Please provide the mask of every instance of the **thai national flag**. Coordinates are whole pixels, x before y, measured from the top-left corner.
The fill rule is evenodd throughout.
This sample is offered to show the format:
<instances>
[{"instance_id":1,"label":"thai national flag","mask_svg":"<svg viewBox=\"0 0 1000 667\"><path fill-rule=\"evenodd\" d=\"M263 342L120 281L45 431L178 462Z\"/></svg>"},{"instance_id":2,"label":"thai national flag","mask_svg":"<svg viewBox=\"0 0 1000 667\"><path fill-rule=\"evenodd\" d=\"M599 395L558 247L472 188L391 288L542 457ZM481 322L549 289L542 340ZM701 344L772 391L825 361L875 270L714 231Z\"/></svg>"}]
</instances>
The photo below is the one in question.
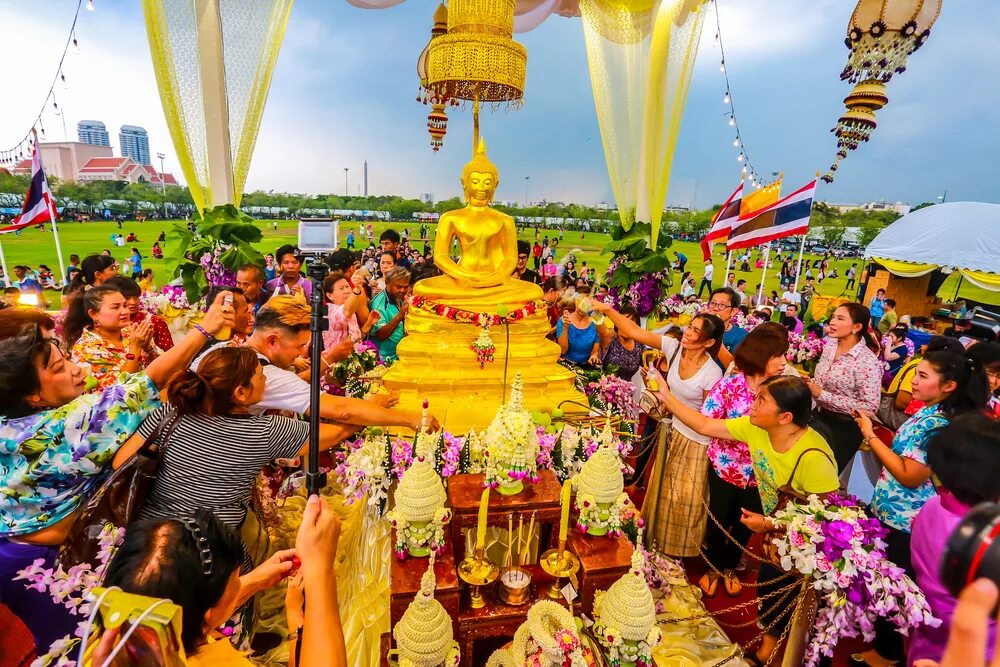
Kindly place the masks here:
<instances>
[{"instance_id":1,"label":"thai national flag","mask_svg":"<svg viewBox=\"0 0 1000 667\"><path fill-rule=\"evenodd\" d=\"M0 228L0 233L6 233L47 222L52 222L52 212L54 208L54 199L50 190L42 167L38 145L36 140L33 149L32 157L31 180L24 202L21 214L13 220L11 224Z\"/></svg>"},{"instance_id":2,"label":"thai national flag","mask_svg":"<svg viewBox=\"0 0 1000 667\"><path fill-rule=\"evenodd\" d=\"M709 261L711 257L711 249L712 241L723 239L729 236L732 226L739 218L744 186L742 180L740 184L723 205L713 219L711 228L702 241L701 245L705 261Z\"/></svg>"},{"instance_id":3,"label":"thai national flag","mask_svg":"<svg viewBox=\"0 0 1000 667\"><path fill-rule=\"evenodd\" d=\"M805 234L808 230L812 204L817 183L815 178L812 182L760 211L753 217L734 225L726 245L728 250L757 246L784 237Z\"/></svg>"}]
</instances>

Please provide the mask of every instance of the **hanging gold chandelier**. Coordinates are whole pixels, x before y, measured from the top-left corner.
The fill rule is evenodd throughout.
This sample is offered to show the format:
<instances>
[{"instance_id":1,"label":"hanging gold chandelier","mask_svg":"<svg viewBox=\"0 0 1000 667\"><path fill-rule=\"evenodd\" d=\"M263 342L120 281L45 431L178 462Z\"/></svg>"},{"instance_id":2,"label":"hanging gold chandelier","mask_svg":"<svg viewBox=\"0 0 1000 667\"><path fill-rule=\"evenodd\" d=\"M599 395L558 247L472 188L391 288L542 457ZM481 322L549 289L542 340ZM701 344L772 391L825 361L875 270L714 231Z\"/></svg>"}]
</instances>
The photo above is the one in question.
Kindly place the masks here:
<instances>
[{"instance_id":1,"label":"hanging gold chandelier","mask_svg":"<svg viewBox=\"0 0 1000 667\"><path fill-rule=\"evenodd\" d=\"M859 0L851 18L845 42L851 53L840 78L856 85L844 101L847 109L831 131L838 137L836 160L822 179L828 183L833 181L840 162L852 151L869 140L876 126L876 112L888 103L886 85L894 75L905 71L908 57L925 43L940 12L943 0Z\"/></svg>"}]
</instances>

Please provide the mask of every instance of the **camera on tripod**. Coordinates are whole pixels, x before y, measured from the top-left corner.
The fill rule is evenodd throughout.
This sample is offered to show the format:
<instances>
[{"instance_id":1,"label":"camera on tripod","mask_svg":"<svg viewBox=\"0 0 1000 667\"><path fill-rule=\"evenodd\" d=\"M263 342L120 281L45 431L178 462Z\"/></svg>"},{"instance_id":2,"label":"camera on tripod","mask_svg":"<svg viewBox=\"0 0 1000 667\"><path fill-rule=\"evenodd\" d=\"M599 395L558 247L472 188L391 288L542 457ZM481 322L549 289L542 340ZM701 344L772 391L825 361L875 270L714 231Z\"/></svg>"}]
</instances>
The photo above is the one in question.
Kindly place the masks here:
<instances>
[{"instance_id":1,"label":"camera on tripod","mask_svg":"<svg viewBox=\"0 0 1000 667\"><path fill-rule=\"evenodd\" d=\"M338 248L338 221L331 218L302 218L299 223L298 234L299 253L308 258L307 272L312 284L310 328L311 335L310 358L311 367L310 380L310 421L309 444L306 477L306 486L308 495L317 494L326 482L325 475L319 471L319 435L321 387L324 365L322 357L323 349L323 333L328 327L327 309L323 284L329 270L324 257Z\"/></svg>"}]
</instances>

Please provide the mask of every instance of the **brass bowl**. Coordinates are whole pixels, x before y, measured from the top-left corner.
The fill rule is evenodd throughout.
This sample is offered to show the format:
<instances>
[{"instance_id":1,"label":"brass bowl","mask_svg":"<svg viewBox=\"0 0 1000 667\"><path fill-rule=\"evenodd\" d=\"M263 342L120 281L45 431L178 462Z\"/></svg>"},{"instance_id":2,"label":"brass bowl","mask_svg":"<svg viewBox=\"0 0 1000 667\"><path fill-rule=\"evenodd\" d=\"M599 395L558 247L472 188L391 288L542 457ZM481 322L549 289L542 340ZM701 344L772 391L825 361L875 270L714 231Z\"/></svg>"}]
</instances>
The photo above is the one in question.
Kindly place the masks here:
<instances>
[{"instance_id":1,"label":"brass bowl","mask_svg":"<svg viewBox=\"0 0 1000 667\"><path fill-rule=\"evenodd\" d=\"M517 606L525 604L531 599L531 574L525 570L514 568L503 573L498 580L498 598L507 605Z\"/></svg>"}]
</instances>

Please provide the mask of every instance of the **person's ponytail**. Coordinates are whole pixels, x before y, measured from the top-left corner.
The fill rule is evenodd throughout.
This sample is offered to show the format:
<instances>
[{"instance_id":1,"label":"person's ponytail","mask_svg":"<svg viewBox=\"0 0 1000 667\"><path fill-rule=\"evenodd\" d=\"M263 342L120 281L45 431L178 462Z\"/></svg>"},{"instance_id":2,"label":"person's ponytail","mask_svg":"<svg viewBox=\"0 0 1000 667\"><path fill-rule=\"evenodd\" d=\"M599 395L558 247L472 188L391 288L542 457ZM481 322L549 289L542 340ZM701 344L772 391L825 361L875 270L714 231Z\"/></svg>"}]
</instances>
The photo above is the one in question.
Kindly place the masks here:
<instances>
[{"instance_id":1,"label":"person's ponytail","mask_svg":"<svg viewBox=\"0 0 1000 667\"><path fill-rule=\"evenodd\" d=\"M167 395L169 403L181 414L189 414L204 411L205 404L209 389L208 383L196 372L189 369L181 372L170 381L167 388Z\"/></svg>"},{"instance_id":2,"label":"person's ponytail","mask_svg":"<svg viewBox=\"0 0 1000 667\"><path fill-rule=\"evenodd\" d=\"M63 324L63 341L67 350L71 350L82 335L85 328L94 325L90 314L91 310L99 310L102 302L108 294L119 293L117 289L113 287L100 286L92 289L85 289L74 295L70 302Z\"/></svg>"},{"instance_id":3,"label":"person's ponytail","mask_svg":"<svg viewBox=\"0 0 1000 667\"><path fill-rule=\"evenodd\" d=\"M943 350L926 353L924 358L941 377L941 383L954 381L957 386L940 404L941 410L952 417L966 412L985 409L989 398L989 384L983 364L977 359L951 351Z\"/></svg>"}]
</instances>

